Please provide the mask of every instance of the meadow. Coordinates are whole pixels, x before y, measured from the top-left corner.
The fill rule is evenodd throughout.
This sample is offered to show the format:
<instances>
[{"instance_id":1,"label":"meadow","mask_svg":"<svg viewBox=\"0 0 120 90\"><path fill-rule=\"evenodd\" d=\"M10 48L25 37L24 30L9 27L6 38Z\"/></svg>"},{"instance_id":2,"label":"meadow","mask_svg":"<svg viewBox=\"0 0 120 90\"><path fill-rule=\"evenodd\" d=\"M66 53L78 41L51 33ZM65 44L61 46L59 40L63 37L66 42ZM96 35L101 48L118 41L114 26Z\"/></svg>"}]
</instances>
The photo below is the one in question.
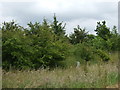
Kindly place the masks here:
<instances>
[{"instance_id":1,"label":"meadow","mask_svg":"<svg viewBox=\"0 0 120 90\"><path fill-rule=\"evenodd\" d=\"M116 59L116 60L108 62L109 63L103 63L91 65L87 64L87 66L83 65L77 68L72 66L68 68L64 69L59 68L55 68L51 70L49 70L49 68L44 69L32 70L9 70L8 72L4 70L2 70L2 76L3 74L2 81L2 87L5 88L108 88L116 88L118 87L118 61L117 54L115 54L111 56L111 59ZM117 85L117 86L114 87L114 85ZM111 87L112 85L113 87Z\"/></svg>"}]
</instances>

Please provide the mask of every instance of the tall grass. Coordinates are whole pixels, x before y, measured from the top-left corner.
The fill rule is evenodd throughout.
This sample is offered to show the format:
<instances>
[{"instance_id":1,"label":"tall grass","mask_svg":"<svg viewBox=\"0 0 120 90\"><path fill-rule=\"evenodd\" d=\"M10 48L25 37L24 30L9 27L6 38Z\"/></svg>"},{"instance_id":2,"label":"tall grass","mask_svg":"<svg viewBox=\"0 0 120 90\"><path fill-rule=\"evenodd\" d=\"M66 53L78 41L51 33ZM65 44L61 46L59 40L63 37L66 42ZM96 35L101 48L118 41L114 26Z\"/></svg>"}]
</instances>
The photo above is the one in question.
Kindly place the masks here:
<instances>
[{"instance_id":1,"label":"tall grass","mask_svg":"<svg viewBox=\"0 0 120 90\"><path fill-rule=\"evenodd\" d=\"M0 89L2 89L2 67L0 67Z\"/></svg>"},{"instance_id":2,"label":"tall grass","mask_svg":"<svg viewBox=\"0 0 120 90\"><path fill-rule=\"evenodd\" d=\"M87 72L84 70L85 66L83 65L80 66L80 68L71 67L66 69L55 68L54 70L42 69L36 70L26 70L22 71L16 70L12 70L8 72L7 72L3 70L2 87L5 88L104 88L110 85L113 85L118 83L118 70L116 64L111 63L107 64L107 63L105 64L101 64L87 65L86 68Z\"/></svg>"}]
</instances>

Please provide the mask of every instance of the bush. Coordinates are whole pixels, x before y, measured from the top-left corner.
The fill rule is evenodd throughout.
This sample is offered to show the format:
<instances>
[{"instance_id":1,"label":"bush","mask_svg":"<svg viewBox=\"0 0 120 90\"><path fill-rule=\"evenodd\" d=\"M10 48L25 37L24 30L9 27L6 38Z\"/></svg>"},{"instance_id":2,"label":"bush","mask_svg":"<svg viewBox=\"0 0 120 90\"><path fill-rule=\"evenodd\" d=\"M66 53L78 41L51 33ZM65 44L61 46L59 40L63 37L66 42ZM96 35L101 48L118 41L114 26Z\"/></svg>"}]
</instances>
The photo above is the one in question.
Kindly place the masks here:
<instances>
[{"instance_id":1,"label":"bush","mask_svg":"<svg viewBox=\"0 0 120 90\"><path fill-rule=\"evenodd\" d=\"M32 47L29 46L30 41L24 36L23 35L22 30L21 32L13 31L14 32L10 31L5 31L7 32L3 32L2 48L2 59L3 59L2 63L3 69L9 69L10 67L14 68L12 67L16 68L31 67L32 67L32 64L30 60L32 55ZM5 36L7 35L8 37Z\"/></svg>"},{"instance_id":2,"label":"bush","mask_svg":"<svg viewBox=\"0 0 120 90\"><path fill-rule=\"evenodd\" d=\"M74 53L73 51L75 58L76 56L76 60L81 62L82 63L87 61L91 61L92 60L93 62L94 58L92 47L87 45L83 43L84 44L77 44L75 47Z\"/></svg>"},{"instance_id":3,"label":"bush","mask_svg":"<svg viewBox=\"0 0 120 90\"><path fill-rule=\"evenodd\" d=\"M110 60L109 56L105 51L98 49L96 52L101 58L103 61L109 61Z\"/></svg>"},{"instance_id":4,"label":"bush","mask_svg":"<svg viewBox=\"0 0 120 90\"><path fill-rule=\"evenodd\" d=\"M66 38L62 38L58 36L51 32L51 28L47 27L44 25L40 25L37 23L34 24L30 23L30 25L29 29L18 29L17 24L12 31L14 24L8 28L10 29L2 28L3 34L2 44L3 44L2 48L3 62L3 69L5 69L7 70L12 67L13 68L17 69L33 68L37 69L41 67L41 66L46 67L53 67L62 65L60 63L60 62L65 60L67 52L68 43L66 42ZM11 23L8 23L8 26L11 25ZM57 40L55 39L59 37L59 40ZM5 25L4 27L6 27Z\"/></svg>"},{"instance_id":5,"label":"bush","mask_svg":"<svg viewBox=\"0 0 120 90\"><path fill-rule=\"evenodd\" d=\"M112 36L108 37L106 36L109 36L109 30L105 25L105 28L103 24L102 29L100 26L96 29L98 34L97 36L93 35L89 35L85 30L86 29L81 29L80 27L74 28L75 30L73 34L68 37L65 33L65 24L63 27L62 23L59 23L54 15L54 20L52 24L47 23L47 22L44 18L44 20L42 24L35 22L37 23L28 23L28 28L24 28L15 23L14 21L10 22L4 22L0 31L2 31L2 49L2 56L0 56L3 60L2 64L3 68L4 69L8 70L9 68L22 69L30 68L37 69L41 67L48 67L53 68L57 66L64 67L72 65L73 67L76 63L76 61L80 61L80 63L85 63L89 61L91 62L95 61L101 61L98 59L102 59L102 61L108 61L110 60L109 56L106 51L114 51L119 50L120 52L120 47L119 49L120 43L117 41L120 41L120 35L116 33L112 33ZM107 31L104 36L102 34L104 31L104 27ZM98 27L101 24L99 23L98 23ZM102 23L105 24L105 22ZM115 30L116 29L112 30L115 31ZM0 35L1 37L1 32Z\"/></svg>"}]
</instances>

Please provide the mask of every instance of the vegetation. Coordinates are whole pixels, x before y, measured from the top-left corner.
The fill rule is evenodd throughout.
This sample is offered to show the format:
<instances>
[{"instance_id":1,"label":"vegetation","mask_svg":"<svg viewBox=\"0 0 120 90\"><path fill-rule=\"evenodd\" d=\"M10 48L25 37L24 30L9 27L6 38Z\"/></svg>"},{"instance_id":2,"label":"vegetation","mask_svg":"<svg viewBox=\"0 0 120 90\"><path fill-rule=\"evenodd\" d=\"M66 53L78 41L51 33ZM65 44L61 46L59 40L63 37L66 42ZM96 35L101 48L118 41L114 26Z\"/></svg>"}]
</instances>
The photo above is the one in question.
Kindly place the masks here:
<instances>
[{"instance_id":1,"label":"vegetation","mask_svg":"<svg viewBox=\"0 0 120 90\"><path fill-rule=\"evenodd\" d=\"M9 22L4 22L1 27L2 35L2 67L4 75L3 80L3 87L58 87L73 87L71 88L78 87L104 87L108 85L110 85L110 83L104 81L106 76L107 78L108 76L107 81L109 81L114 84L117 82L116 78L118 77L116 73L116 69L115 67L115 71L108 73L110 68L113 67L112 62L114 66L118 62L118 58L114 58L114 54L117 55L116 52L120 51L120 35L117 31L117 27L115 25L111 30L110 28L106 26L106 21L98 22L97 23L96 30L95 28L96 35L91 34L87 33L85 28L82 29L79 25L75 28L73 33L69 35L66 35L65 31L65 25L67 25L62 23L64 22L59 22L56 17L55 15L54 15L52 23L47 23L49 22L45 19L44 18L42 23L37 22L33 23L31 22L27 24L28 26L29 27L25 28L17 24L13 21ZM79 61L81 66L77 69L75 68L77 60L78 61ZM93 80L91 80L90 75L94 75ZM110 63L110 65L109 69L106 69L109 65ZM15 83L11 83L10 81L15 81ZM105 71L101 73L101 69ZM36 82L33 85L32 84L31 86L32 82ZM24 75L28 75L26 77L22 76ZM80 79L84 77L83 81ZM104 69L100 68L104 66ZM96 77L98 76L96 75L102 75L100 76ZM96 73L91 73L91 72L95 72ZM87 83L87 82L91 82L92 83ZM64 73L64 77L62 77L63 75ZM32 79L31 81L31 77L33 77ZM114 78L112 77L117 76ZM88 79L89 81L85 80Z\"/></svg>"},{"instance_id":2,"label":"vegetation","mask_svg":"<svg viewBox=\"0 0 120 90\"><path fill-rule=\"evenodd\" d=\"M104 64L98 65L96 64L88 66L87 67L88 72L86 73L84 69L84 66L82 66L79 68L72 67L67 69L56 68L53 70L46 69L32 70L25 70L21 71L17 70L10 70L9 72L3 71L3 78L2 87L5 88L105 88L109 86L116 85L117 85L118 81L118 70L116 66L116 64L108 63L110 64Z\"/></svg>"},{"instance_id":3,"label":"vegetation","mask_svg":"<svg viewBox=\"0 0 120 90\"><path fill-rule=\"evenodd\" d=\"M25 68L37 69L41 67L55 67L62 66L62 67L66 66L64 62L68 62L66 60L70 53L74 53L72 57L74 57L77 59L75 61L79 60L81 63L85 60L86 61L94 61L96 58L93 56L95 55L102 59L104 61L109 61L110 59L108 55L108 52L117 51L119 45L120 44L116 42L119 40L120 36L117 32L116 26L113 27L112 31L106 26L106 22L104 20L101 25L100 21L96 24L98 24L95 31L96 31L97 36L88 34L88 32L87 32L78 25L77 28L74 28L74 33L73 33L69 36L65 35L65 26L58 22L56 17L54 14L54 19L52 24L49 24L45 18L42 23L43 24L41 24L37 22L33 24L32 22L28 23L28 28L24 28L13 21L11 22L4 22L2 27L1 29L3 34L2 38L3 64L2 63L3 69L8 70L11 68L20 69L27 69ZM69 50L74 50L72 51Z\"/></svg>"}]
</instances>

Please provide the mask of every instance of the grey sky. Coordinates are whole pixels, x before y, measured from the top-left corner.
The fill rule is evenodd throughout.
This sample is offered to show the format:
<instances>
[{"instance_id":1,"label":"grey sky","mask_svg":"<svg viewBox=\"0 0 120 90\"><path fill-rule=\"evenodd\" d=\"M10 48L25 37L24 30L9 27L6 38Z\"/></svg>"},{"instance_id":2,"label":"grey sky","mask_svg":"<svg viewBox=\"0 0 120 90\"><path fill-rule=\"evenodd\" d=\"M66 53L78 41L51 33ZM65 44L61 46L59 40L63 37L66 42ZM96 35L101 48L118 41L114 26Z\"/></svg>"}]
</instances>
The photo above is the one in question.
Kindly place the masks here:
<instances>
[{"instance_id":1,"label":"grey sky","mask_svg":"<svg viewBox=\"0 0 120 90\"><path fill-rule=\"evenodd\" d=\"M20 25L26 26L27 23L31 21L34 22L36 21L41 23L44 17L51 22L53 19L53 14L56 13L56 15L59 21L63 21L63 23L66 23L66 30L67 34L69 34L74 31L72 29L78 25L79 25L83 28L85 27L87 31L94 34L95 33L94 30L98 21L106 20L107 21L107 25L111 28L115 25L117 26L118 20L118 3L117 1L113 2L102 2L104 1L99 2L88 0L90 1L84 0L40 0L38 1L35 0L31 2L1 2L0 5L0 12L1 10L0 17L0 23L4 21L9 21L13 19L17 21Z\"/></svg>"}]
</instances>

